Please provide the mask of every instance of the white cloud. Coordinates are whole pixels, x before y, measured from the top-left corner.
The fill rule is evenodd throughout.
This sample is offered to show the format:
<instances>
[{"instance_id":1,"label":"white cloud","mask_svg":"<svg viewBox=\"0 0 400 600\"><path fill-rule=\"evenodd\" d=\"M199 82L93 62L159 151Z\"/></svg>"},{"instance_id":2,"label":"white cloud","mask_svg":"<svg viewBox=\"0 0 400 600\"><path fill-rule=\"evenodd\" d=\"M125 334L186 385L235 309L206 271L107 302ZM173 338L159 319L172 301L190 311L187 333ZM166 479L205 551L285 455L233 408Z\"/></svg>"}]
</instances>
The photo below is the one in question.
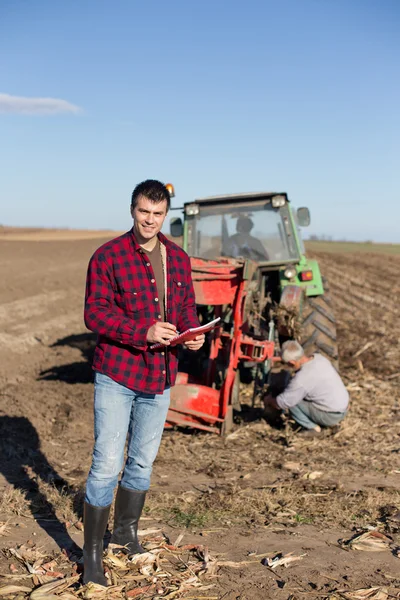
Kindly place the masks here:
<instances>
[{"instance_id":1,"label":"white cloud","mask_svg":"<svg viewBox=\"0 0 400 600\"><path fill-rule=\"evenodd\" d=\"M10 114L43 115L52 115L64 113L76 114L82 110L79 107L61 99L51 98L33 98L16 96L0 93L0 113Z\"/></svg>"}]
</instances>

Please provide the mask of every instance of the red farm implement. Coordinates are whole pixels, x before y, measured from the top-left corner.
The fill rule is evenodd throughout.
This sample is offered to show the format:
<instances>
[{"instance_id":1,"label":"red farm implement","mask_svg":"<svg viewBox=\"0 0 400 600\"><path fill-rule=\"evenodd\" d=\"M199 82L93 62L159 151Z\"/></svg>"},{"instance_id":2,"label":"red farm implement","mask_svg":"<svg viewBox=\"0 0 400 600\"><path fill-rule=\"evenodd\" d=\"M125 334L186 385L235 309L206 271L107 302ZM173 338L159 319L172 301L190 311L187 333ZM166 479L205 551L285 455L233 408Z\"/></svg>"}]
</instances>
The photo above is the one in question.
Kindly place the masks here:
<instances>
[{"instance_id":1,"label":"red farm implement","mask_svg":"<svg viewBox=\"0 0 400 600\"><path fill-rule=\"evenodd\" d=\"M245 308L249 285L258 265L250 261L228 259L210 260L192 257L192 273L199 315L205 322L212 318L221 317L222 325L207 335L207 341L203 350L198 358L194 353L184 352L180 362L183 368L178 374L176 385L171 389L171 404L167 419L167 426L175 425L192 427L211 432L222 433L226 432L232 424L233 408L239 393L239 363L255 365L271 361L274 353L274 342L270 339L257 339L249 333L249 325L245 317Z\"/></svg>"}]
</instances>

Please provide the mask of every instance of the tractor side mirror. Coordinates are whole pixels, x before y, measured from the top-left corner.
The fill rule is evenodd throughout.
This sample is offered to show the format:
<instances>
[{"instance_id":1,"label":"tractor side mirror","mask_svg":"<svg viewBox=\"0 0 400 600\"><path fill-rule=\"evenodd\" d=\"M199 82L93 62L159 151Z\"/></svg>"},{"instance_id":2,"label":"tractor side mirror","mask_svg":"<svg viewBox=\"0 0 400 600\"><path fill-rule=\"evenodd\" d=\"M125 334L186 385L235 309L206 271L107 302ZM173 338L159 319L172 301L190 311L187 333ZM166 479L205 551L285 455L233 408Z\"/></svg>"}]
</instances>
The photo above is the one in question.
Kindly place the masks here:
<instances>
[{"instance_id":1,"label":"tractor side mirror","mask_svg":"<svg viewBox=\"0 0 400 600\"><path fill-rule=\"evenodd\" d=\"M181 237L183 234L183 224L182 219L178 217L179 218L172 218L170 222L170 232L172 237Z\"/></svg>"},{"instance_id":2,"label":"tractor side mirror","mask_svg":"<svg viewBox=\"0 0 400 600\"><path fill-rule=\"evenodd\" d=\"M310 212L308 208L306 207L300 207L297 211L297 219L299 226L304 227L306 227L310 225L310 220L311 222L310 216Z\"/></svg>"}]
</instances>

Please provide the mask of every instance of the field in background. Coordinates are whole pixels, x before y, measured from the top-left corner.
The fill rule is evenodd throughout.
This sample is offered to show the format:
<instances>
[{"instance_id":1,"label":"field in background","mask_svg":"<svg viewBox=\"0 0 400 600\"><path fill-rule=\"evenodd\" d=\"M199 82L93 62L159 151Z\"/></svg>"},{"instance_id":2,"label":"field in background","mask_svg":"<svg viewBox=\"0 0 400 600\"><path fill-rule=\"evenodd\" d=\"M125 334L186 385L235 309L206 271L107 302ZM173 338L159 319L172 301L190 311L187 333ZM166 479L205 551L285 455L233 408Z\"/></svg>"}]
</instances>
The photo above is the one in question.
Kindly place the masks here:
<instances>
[{"instance_id":1,"label":"field in background","mask_svg":"<svg viewBox=\"0 0 400 600\"><path fill-rule=\"evenodd\" d=\"M28 228L20 227L12 227L0 226L0 241L60 241L64 240L66 241L92 239L110 239L119 235L124 232L109 230L87 230L65 229Z\"/></svg>"},{"instance_id":2,"label":"field in background","mask_svg":"<svg viewBox=\"0 0 400 600\"><path fill-rule=\"evenodd\" d=\"M103 230L55 229L45 228L12 227L0 225L0 241L4 240L11 241L49 241L99 239L110 239L122 234L125 231ZM369 242L335 241L314 240L305 242L306 249L311 252L327 252L342 253L365 252L377 254L400 254L400 244L388 244ZM182 244L182 238L170 238L177 243ZM168 232L165 233L170 237Z\"/></svg>"},{"instance_id":3,"label":"field in background","mask_svg":"<svg viewBox=\"0 0 400 600\"><path fill-rule=\"evenodd\" d=\"M384 244L369 242L348 242L324 241L305 241L306 251L317 252L351 253L357 252L379 254L400 254L400 244Z\"/></svg>"}]
</instances>

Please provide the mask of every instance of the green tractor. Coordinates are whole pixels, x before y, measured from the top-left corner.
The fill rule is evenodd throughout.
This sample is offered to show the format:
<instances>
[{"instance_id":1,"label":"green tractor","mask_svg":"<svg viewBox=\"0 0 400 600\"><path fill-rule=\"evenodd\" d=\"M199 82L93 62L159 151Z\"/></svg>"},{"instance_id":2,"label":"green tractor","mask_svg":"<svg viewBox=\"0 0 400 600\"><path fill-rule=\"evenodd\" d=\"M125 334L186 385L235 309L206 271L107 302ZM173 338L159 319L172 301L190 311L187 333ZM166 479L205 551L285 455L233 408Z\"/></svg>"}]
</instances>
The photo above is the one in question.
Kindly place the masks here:
<instances>
[{"instance_id":1,"label":"green tractor","mask_svg":"<svg viewBox=\"0 0 400 600\"><path fill-rule=\"evenodd\" d=\"M183 247L189 256L210 260L219 260L225 257L254 264L248 284L244 312L249 333L257 339L274 339L275 344L294 338L301 342L307 355L318 352L325 356L338 368L338 353L335 318L329 296L327 283L321 275L317 260L307 257L299 228L310 225L310 214L308 208L293 209L286 193L257 192L200 198L183 206L184 219L171 218L170 229L172 237L183 237ZM242 374L252 368L251 360L241 366ZM209 306L208 317L213 315Z\"/></svg>"}]
</instances>

